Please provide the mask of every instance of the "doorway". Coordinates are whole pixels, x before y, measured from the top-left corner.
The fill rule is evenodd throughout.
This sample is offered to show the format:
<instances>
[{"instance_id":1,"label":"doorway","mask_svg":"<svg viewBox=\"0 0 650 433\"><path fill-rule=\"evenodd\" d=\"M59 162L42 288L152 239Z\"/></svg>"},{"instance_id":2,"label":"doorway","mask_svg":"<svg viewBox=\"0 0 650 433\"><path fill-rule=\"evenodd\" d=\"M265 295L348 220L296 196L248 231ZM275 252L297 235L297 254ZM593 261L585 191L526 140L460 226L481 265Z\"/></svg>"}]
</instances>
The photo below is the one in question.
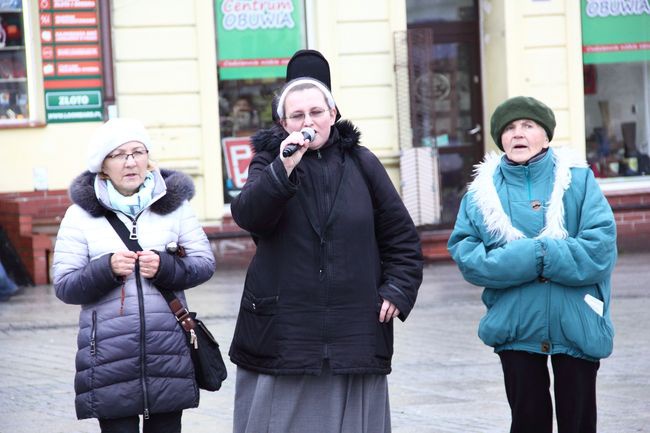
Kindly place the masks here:
<instances>
[{"instance_id":1,"label":"doorway","mask_svg":"<svg viewBox=\"0 0 650 433\"><path fill-rule=\"evenodd\" d=\"M476 0L451 1L447 0L428 1L418 0L407 0L409 76L411 119L414 146L430 146L437 161L439 177L440 222L437 228L449 228L454 224L461 199L471 178L474 166L482 159L484 152L484 140L480 67L478 5Z\"/></svg>"}]
</instances>

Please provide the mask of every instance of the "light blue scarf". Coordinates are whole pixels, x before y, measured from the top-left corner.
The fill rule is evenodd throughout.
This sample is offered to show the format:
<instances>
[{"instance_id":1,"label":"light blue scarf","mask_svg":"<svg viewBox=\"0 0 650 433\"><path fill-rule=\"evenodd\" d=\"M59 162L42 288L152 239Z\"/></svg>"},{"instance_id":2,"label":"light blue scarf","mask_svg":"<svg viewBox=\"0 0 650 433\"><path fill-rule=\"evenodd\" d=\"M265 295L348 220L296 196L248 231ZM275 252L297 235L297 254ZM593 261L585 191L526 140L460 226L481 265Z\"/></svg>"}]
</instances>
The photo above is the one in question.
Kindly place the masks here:
<instances>
[{"instance_id":1,"label":"light blue scarf","mask_svg":"<svg viewBox=\"0 0 650 433\"><path fill-rule=\"evenodd\" d=\"M125 196L117 191L110 180L106 180L109 201L112 208L134 217L151 202L155 183L153 172L148 171L144 181L139 190L134 194L130 196Z\"/></svg>"}]
</instances>

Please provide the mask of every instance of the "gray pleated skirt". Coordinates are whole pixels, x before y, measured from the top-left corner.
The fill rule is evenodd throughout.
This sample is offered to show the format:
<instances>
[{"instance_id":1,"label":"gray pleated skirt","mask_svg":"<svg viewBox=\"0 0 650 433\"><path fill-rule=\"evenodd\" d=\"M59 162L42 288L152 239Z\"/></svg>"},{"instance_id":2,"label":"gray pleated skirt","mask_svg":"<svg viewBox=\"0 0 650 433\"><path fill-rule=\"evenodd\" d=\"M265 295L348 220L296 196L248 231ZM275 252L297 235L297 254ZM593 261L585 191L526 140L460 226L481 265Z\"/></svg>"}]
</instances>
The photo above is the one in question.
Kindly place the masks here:
<instances>
[{"instance_id":1,"label":"gray pleated skirt","mask_svg":"<svg viewBox=\"0 0 650 433\"><path fill-rule=\"evenodd\" d=\"M387 379L385 375L333 375L330 369L324 366L322 374L318 376L274 376L256 373L237 367L233 432L238 433L391 433L391 426Z\"/></svg>"}]
</instances>

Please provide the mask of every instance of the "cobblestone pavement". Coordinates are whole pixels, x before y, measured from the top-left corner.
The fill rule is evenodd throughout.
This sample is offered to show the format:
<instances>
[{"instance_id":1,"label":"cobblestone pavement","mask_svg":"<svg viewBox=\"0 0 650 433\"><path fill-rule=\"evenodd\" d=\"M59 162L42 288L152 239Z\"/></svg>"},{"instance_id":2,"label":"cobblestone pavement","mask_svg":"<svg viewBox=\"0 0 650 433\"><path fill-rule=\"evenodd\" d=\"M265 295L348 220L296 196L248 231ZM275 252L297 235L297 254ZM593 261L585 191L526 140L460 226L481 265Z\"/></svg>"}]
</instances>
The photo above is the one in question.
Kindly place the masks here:
<instances>
[{"instance_id":1,"label":"cobblestone pavement","mask_svg":"<svg viewBox=\"0 0 650 433\"><path fill-rule=\"evenodd\" d=\"M396 324L396 352L393 372L389 378L394 433L485 433L508 432L509 415L498 357L477 338L477 324L484 310L480 300L481 289L467 284L451 262L427 266L417 305L407 322ZM78 307L65 305L56 299L51 286L28 287L23 293L0 305L0 366L2 373L0 392L0 433L98 433L99 429L96 420L77 421L75 417L73 383ZM598 378L599 432L608 433L650 432L650 254L621 255L614 276L614 300L612 312L617 331L614 354L602 362ZM244 270L218 270L212 281L188 292L189 302L216 335L225 354L229 346L244 275ZM202 392L200 408L185 411L183 418L184 431L195 433L231 432L235 368L228 362L230 377L217 393Z\"/></svg>"}]
</instances>

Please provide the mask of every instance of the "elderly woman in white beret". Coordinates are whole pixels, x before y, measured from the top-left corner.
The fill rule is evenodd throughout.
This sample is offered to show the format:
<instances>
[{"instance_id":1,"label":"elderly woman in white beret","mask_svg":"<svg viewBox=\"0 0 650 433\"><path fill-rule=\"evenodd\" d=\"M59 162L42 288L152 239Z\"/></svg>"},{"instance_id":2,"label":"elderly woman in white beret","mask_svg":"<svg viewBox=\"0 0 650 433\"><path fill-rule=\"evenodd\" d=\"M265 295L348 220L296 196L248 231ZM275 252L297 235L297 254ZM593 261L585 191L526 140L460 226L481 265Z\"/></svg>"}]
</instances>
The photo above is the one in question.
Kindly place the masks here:
<instances>
[{"instance_id":1,"label":"elderly woman in white beret","mask_svg":"<svg viewBox=\"0 0 650 433\"><path fill-rule=\"evenodd\" d=\"M55 294L65 303L81 305L75 384L77 418L98 418L102 432L138 432L141 414L145 432L176 433L181 431L182 410L198 406L199 395L189 350L184 333L159 290L175 291L175 295L185 304L184 290L202 284L214 274L215 262L208 240L188 202L194 195L193 183L189 177L179 172L157 169L149 159L152 143L143 125L138 120L117 118L103 124L90 142L86 171L72 181L69 192L72 203L62 221L56 242L53 269ZM114 212L143 250L130 251L105 217ZM166 245L172 242L181 245L186 253L183 257L166 252Z\"/></svg>"}]
</instances>

